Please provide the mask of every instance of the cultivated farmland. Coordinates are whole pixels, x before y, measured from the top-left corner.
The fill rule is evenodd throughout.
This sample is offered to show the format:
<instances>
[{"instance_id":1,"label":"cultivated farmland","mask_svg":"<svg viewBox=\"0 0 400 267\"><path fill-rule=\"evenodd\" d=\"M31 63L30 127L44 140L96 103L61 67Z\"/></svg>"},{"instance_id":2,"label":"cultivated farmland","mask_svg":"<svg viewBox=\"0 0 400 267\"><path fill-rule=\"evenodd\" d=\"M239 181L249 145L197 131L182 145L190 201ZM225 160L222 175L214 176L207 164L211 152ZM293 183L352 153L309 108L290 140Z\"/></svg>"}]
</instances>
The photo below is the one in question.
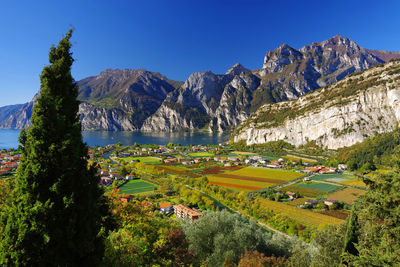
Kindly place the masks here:
<instances>
[{"instance_id":1,"label":"cultivated farmland","mask_svg":"<svg viewBox=\"0 0 400 267\"><path fill-rule=\"evenodd\" d=\"M161 159L157 157L122 157L120 159L126 162L131 162L132 160L139 161L145 163L160 163L161 161Z\"/></svg>"},{"instance_id":2,"label":"cultivated farmland","mask_svg":"<svg viewBox=\"0 0 400 267\"><path fill-rule=\"evenodd\" d=\"M367 192L364 190L348 187L341 190L328 195L327 194L327 199L336 200L347 203L347 204L351 204L361 196L365 194Z\"/></svg>"},{"instance_id":3,"label":"cultivated farmland","mask_svg":"<svg viewBox=\"0 0 400 267\"><path fill-rule=\"evenodd\" d=\"M333 225L340 224L343 220L333 217L303 209L298 208L291 206L278 202L265 199L259 199L260 206L267 210L272 210L274 213L283 215L288 217L304 225L312 226L317 227L322 224Z\"/></svg>"},{"instance_id":4,"label":"cultivated farmland","mask_svg":"<svg viewBox=\"0 0 400 267\"><path fill-rule=\"evenodd\" d=\"M140 193L150 191L152 191L157 188L156 186L147 182L140 180L131 180L119 187L119 188L123 194L129 194Z\"/></svg>"},{"instance_id":5,"label":"cultivated farmland","mask_svg":"<svg viewBox=\"0 0 400 267\"><path fill-rule=\"evenodd\" d=\"M341 186L325 183L311 182L307 182L309 183L300 183L295 186L298 187L302 187L314 190L317 190L327 192L339 189Z\"/></svg>"},{"instance_id":6,"label":"cultivated farmland","mask_svg":"<svg viewBox=\"0 0 400 267\"><path fill-rule=\"evenodd\" d=\"M187 154L192 157L209 157L214 156L214 154L207 152L196 152L192 153Z\"/></svg>"},{"instance_id":7,"label":"cultivated farmland","mask_svg":"<svg viewBox=\"0 0 400 267\"><path fill-rule=\"evenodd\" d=\"M250 177L243 177L235 176L238 178L231 178L221 177L222 174L218 175L209 176L208 179L210 183L215 184L219 183L221 186L223 182L226 186L241 188L257 190L274 185L273 183L256 181L243 179L244 178L252 178Z\"/></svg>"},{"instance_id":8,"label":"cultivated farmland","mask_svg":"<svg viewBox=\"0 0 400 267\"><path fill-rule=\"evenodd\" d=\"M325 194L325 192L320 190L316 190L308 188L302 187L298 187L294 185L289 185L291 186L284 187L279 190L283 192L290 191L292 191L298 193L302 196L306 197L310 197L312 198L320 195Z\"/></svg>"},{"instance_id":9,"label":"cultivated farmland","mask_svg":"<svg viewBox=\"0 0 400 267\"><path fill-rule=\"evenodd\" d=\"M263 168L257 168L247 167L241 169L220 174L215 174L211 176L208 176L208 179L211 184L215 184L231 188L235 188L236 190L240 190L241 188L246 191L251 190L256 190L264 188L297 178L304 174L282 170L275 170Z\"/></svg>"}]
</instances>

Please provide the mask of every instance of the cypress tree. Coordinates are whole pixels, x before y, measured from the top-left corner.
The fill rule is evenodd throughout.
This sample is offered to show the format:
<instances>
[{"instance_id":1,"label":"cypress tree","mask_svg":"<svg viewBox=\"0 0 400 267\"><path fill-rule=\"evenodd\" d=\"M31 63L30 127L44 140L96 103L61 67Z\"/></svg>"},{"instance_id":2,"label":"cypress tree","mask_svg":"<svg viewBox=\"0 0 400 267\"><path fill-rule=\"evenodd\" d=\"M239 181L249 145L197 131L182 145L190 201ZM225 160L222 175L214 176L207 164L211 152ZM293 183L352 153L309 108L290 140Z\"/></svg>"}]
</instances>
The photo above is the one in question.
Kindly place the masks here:
<instances>
[{"instance_id":1,"label":"cypress tree","mask_svg":"<svg viewBox=\"0 0 400 267\"><path fill-rule=\"evenodd\" d=\"M343 253L344 257L342 257L341 261L343 265L348 265L348 263L346 259L346 256L351 255L358 256L358 251L355 245L358 243L359 229L360 226L358 222L358 217L356 213L355 207L353 207L350 214L347 225L347 229L344 240Z\"/></svg>"},{"instance_id":2,"label":"cypress tree","mask_svg":"<svg viewBox=\"0 0 400 267\"><path fill-rule=\"evenodd\" d=\"M96 173L96 167L88 167L88 147L82 142L81 126L78 113L79 103L77 99L78 88L71 74L71 68L73 61L70 41L72 30L60 41L57 47L52 46L49 53L49 66L44 67L41 76L41 92L34 107L31 120L32 125L27 131L22 131L20 138L22 156L15 183L7 208L1 217L2 229L0 247L0 261L1 265L34 266L90 266L97 265L103 254L103 244L101 234L101 210L103 206L103 192L98 186L99 178Z\"/></svg>"}]
</instances>

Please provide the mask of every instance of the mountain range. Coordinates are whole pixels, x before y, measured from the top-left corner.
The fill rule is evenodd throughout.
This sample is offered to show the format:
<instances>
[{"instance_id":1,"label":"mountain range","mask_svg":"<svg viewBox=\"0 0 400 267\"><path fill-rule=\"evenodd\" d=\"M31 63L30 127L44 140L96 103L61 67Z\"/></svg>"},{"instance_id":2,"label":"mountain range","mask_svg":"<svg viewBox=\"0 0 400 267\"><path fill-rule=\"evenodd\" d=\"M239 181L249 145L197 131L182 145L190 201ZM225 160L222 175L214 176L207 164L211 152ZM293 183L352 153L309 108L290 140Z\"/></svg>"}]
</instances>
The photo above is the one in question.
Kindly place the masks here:
<instances>
[{"instance_id":1,"label":"mountain range","mask_svg":"<svg viewBox=\"0 0 400 267\"><path fill-rule=\"evenodd\" d=\"M224 131L232 130L242 123L249 125L248 118L264 105L297 99L301 96L318 89L336 83L351 74L365 70L394 58L400 58L400 53L366 49L347 38L337 35L327 40L306 45L298 50L286 44L266 53L262 67L256 70L250 70L238 63L233 66L224 74L215 74L210 71L195 72L184 82L170 80L161 74L141 69L136 70L130 69L121 70L115 69L106 70L95 76L78 81L81 121L83 130L142 131L170 131L191 130ZM31 102L21 105L0 107L0 129L20 129L28 126L36 95Z\"/></svg>"}]
</instances>

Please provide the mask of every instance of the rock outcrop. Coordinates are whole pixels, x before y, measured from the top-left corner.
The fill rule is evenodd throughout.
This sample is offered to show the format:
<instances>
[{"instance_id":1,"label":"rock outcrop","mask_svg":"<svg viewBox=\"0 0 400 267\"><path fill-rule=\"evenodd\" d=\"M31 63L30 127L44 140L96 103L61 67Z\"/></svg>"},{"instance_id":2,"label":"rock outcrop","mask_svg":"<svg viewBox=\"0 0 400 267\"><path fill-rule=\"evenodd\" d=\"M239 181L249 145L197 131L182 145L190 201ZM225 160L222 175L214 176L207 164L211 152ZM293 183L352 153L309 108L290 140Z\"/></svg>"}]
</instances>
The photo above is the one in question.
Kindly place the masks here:
<instances>
[{"instance_id":1,"label":"rock outcrop","mask_svg":"<svg viewBox=\"0 0 400 267\"><path fill-rule=\"evenodd\" d=\"M358 74L346 78L339 82L303 96L295 100L265 105L260 108L245 122L236 129L232 137L235 142L245 140L248 145L265 143L271 141L284 140L294 145L299 146L314 141L321 146L331 149L352 145L378 133L382 133L392 131L397 127L400 120L400 61L392 61L383 65L377 66Z\"/></svg>"}]
</instances>

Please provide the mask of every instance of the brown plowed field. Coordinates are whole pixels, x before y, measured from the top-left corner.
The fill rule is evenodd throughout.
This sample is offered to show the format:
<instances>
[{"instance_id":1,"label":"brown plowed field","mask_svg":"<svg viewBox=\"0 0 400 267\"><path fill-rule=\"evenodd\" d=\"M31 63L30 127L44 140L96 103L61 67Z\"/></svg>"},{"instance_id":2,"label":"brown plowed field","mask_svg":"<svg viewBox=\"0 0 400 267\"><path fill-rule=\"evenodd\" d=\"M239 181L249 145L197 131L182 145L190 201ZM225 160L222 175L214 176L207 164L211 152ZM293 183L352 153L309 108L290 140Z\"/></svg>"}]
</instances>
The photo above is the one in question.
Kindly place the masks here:
<instances>
[{"instance_id":1,"label":"brown plowed field","mask_svg":"<svg viewBox=\"0 0 400 267\"><path fill-rule=\"evenodd\" d=\"M248 189L252 190L256 190L263 189L259 187L255 187L243 185L232 184L219 182L210 181L209 183L212 184L223 186L229 187L240 188Z\"/></svg>"},{"instance_id":2,"label":"brown plowed field","mask_svg":"<svg viewBox=\"0 0 400 267\"><path fill-rule=\"evenodd\" d=\"M255 181L262 182L270 183L275 184L279 184L283 182L282 180L266 178L254 177L245 176L228 174L218 174L213 176L224 178L236 179L241 180Z\"/></svg>"}]
</instances>

